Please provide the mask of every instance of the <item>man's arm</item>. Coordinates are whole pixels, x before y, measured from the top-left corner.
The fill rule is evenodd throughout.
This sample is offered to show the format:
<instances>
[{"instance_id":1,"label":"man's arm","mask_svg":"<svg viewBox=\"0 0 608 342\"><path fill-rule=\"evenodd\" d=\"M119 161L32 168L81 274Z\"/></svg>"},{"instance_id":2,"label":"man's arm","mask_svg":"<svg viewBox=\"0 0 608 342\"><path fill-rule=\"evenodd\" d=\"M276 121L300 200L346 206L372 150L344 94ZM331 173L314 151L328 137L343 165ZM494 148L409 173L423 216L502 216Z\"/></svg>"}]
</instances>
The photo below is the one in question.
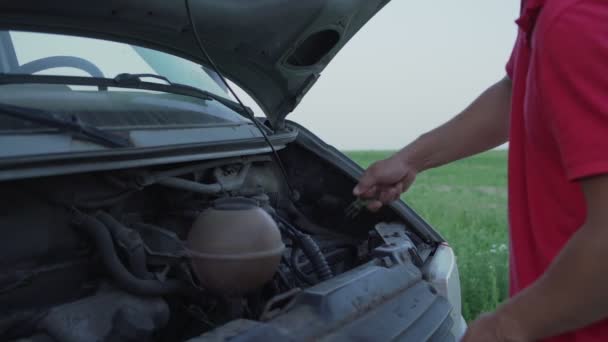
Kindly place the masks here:
<instances>
[{"instance_id":1,"label":"man's arm","mask_svg":"<svg viewBox=\"0 0 608 342\"><path fill-rule=\"evenodd\" d=\"M463 111L446 123L423 135L397 153L408 160L419 172L486 151L507 142L508 138L512 83L508 77L504 78L491 86L487 89Z\"/></svg>"},{"instance_id":2,"label":"man's arm","mask_svg":"<svg viewBox=\"0 0 608 342\"><path fill-rule=\"evenodd\" d=\"M487 89L463 111L445 124L425 134L389 158L375 163L367 169L353 193L357 196L375 199L367 206L372 210L376 210L385 204L397 199L413 182L417 173L469 156L488 150L506 142L508 138L511 91L511 81L506 77Z\"/></svg>"},{"instance_id":3,"label":"man's arm","mask_svg":"<svg viewBox=\"0 0 608 342\"><path fill-rule=\"evenodd\" d=\"M526 341L532 341L580 328L604 318L608 317L608 271L605 264L608 259L608 211L606 207L608 203L608 174L587 179L581 181L587 205L587 221L571 239L546 272L539 280L498 309L495 315L501 330L502 340Z\"/></svg>"}]
</instances>

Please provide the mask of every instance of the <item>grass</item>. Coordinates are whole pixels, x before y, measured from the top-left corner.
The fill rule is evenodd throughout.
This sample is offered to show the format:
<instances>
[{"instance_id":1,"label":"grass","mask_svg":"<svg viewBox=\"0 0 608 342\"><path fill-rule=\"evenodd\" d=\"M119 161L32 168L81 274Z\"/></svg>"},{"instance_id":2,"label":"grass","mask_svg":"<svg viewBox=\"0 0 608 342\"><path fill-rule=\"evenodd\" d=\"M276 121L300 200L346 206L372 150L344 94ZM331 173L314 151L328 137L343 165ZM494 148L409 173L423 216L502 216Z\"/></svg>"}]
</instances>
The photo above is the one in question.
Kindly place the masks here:
<instances>
[{"instance_id":1,"label":"grass","mask_svg":"<svg viewBox=\"0 0 608 342\"><path fill-rule=\"evenodd\" d=\"M475 318L481 313L492 310L507 297L508 289L508 272L507 261L508 257L507 226L507 180L506 151L492 151L420 174L410 190L401 197L443 235L456 252L461 281L464 317L469 321ZM392 152L374 151L354 151L346 153L362 166L366 167L374 161L389 156Z\"/></svg>"}]
</instances>

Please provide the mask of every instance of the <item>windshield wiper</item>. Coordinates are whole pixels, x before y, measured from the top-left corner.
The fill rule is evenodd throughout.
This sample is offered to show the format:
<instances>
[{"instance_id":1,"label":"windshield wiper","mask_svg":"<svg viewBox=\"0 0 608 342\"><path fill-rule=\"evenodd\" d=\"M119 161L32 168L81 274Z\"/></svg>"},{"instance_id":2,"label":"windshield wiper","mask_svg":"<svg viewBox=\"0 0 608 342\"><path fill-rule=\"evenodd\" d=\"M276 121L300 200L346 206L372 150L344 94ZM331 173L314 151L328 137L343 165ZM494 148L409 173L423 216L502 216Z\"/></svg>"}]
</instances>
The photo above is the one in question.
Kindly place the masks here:
<instances>
[{"instance_id":1,"label":"windshield wiper","mask_svg":"<svg viewBox=\"0 0 608 342\"><path fill-rule=\"evenodd\" d=\"M129 140L125 137L101 130L93 126L87 125L79 121L77 117L73 116L71 120L60 117L50 112L33 108L29 108L0 103L0 115L3 115L19 119L30 121L38 124L72 133L76 137L83 137L100 144L110 147L127 147L132 146Z\"/></svg>"},{"instance_id":2,"label":"windshield wiper","mask_svg":"<svg viewBox=\"0 0 608 342\"><path fill-rule=\"evenodd\" d=\"M126 85L133 84L137 85L142 82L141 79L144 78L153 78L165 81L168 85L174 85L169 79L164 76L155 74L143 73L138 74L124 73L120 73L112 79L117 83Z\"/></svg>"},{"instance_id":3,"label":"windshield wiper","mask_svg":"<svg viewBox=\"0 0 608 342\"><path fill-rule=\"evenodd\" d=\"M191 96L193 92L207 100L214 100L222 104L232 110L250 119L251 113L244 111L243 107L238 103L210 92L191 86L184 84L172 82L166 77L161 75L144 73L140 74L122 73L116 76L112 79L118 84L130 87L142 87L143 89L151 84L159 84L155 83L142 81L142 78L153 78L162 80L166 82L168 87L178 93L182 91ZM249 112L252 109L245 107Z\"/></svg>"},{"instance_id":4,"label":"windshield wiper","mask_svg":"<svg viewBox=\"0 0 608 342\"><path fill-rule=\"evenodd\" d=\"M251 118L251 110L248 106L244 108L238 103L210 92L184 84L172 82L167 78L165 76L153 74L137 74L123 73L116 76L113 80L119 84L122 84L126 86L146 84L156 84L154 83L141 81L142 78L156 78L164 81L171 87L179 92L181 90L188 92L188 93L195 92L205 97L216 101L236 112L247 117L248 119Z\"/></svg>"},{"instance_id":5,"label":"windshield wiper","mask_svg":"<svg viewBox=\"0 0 608 342\"><path fill-rule=\"evenodd\" d=\"M163 76L152 74L134 74L126 73L120 74L113 78L84 77L76 76L39 75L19 74L6 74L0 73L0 84L59 84L89 86L97 86L101 90L105 90L109 87L127 88L149 90L183 95L200 98L204 100L214 100L218 102L239 114L249 119L251 118L251 109L247 107L243 108L240 104L231 100L207 91L187 85L178 83L174 83ZM147 77L156 78L165 81L167 84L143 81L141 79Z\"/></svg>"}]
</instances>

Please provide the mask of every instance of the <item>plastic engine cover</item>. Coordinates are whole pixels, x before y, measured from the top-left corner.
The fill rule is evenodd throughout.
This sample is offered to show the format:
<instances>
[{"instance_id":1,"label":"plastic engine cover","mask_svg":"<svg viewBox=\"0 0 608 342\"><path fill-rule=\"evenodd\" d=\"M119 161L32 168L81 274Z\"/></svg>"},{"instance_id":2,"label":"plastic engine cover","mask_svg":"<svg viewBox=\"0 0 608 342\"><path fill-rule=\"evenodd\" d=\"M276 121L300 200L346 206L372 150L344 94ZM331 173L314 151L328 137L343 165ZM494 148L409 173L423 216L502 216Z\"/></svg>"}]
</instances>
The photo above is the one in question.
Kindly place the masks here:
<instances>
[{"instance_id":1,"label":"plastic engine cover","mask_svg":"<svg viewBox=\"0 0 608 342\"><path fill-rule=\"evenodd\" d=\"M380 265L381 261L377 260L342 274L332 279L307 289L298 294L279 316L267 322L259 322L247 320L236 320L199 337L190 340L190 342L215 341L229 340L234 341L331 341L364 340L389 341L455 341L450 331L453 323L450 313L453 308L444 297L438 295L436 290L427 282L423 280L420 270L407 259L389 268Z\"/></svg>"}]
</instances>

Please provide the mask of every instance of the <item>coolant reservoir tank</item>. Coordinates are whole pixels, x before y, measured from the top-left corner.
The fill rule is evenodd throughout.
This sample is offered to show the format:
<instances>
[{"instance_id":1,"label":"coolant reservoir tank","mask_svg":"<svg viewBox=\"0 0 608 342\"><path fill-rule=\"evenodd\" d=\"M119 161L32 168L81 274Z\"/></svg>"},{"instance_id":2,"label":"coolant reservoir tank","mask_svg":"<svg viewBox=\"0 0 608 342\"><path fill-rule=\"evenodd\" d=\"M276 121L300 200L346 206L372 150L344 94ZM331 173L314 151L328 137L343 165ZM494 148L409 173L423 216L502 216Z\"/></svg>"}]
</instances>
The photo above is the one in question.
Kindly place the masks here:
<instances>
[{"instance_id":1,"label":"coolant reservoir tank","mask_svg":"<svg viewBox=\"0 0 608 342\"><path fill-rule=\"evenodd\" d=\"M218 294L229 295L242 295L259 288L271 279L279 266L280 260L285 247L282 241L280 232L276 223L269 214L258 206L255 201L243 198L226 198L215 201L212 207L202 212L195 221L189 233L187 243L190 251L192 267L201 285L207 289Z\"/></svg>"}]
</instances>

